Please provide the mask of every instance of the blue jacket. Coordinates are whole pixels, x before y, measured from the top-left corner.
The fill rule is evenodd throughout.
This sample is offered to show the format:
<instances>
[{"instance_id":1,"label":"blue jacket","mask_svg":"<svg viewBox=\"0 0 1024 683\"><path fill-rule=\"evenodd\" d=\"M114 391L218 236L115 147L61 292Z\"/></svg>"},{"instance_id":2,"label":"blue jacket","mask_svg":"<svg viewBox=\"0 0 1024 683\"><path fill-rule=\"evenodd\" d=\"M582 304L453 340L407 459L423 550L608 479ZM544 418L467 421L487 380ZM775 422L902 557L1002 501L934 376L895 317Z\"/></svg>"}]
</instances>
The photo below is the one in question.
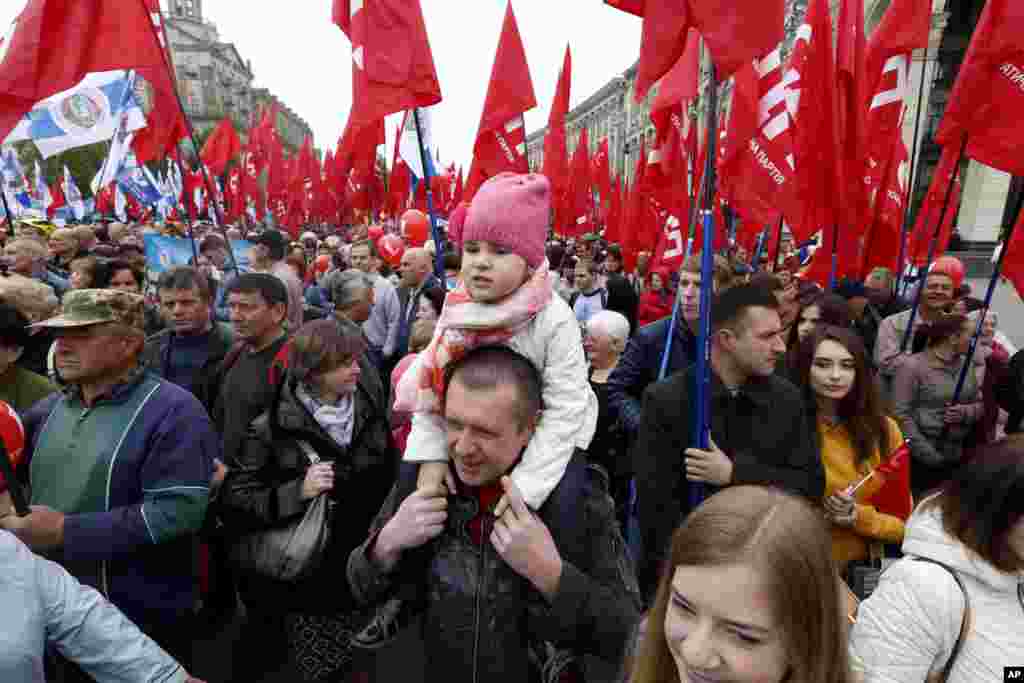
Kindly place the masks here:
<instances>
[{"instance_id":1,"label":"blue jacket","mask_svg":"<svg viewBox=\"0 0 1024 683\"><path fill-rule=\"evenodd\" d=\"M665 318L640 328L629 341L625 351L609 378L607 384L609 405L613 414L617 414L630 436L635 437L640 425L641 405L644 389L657 381L671 318ZM695 362L696 339L687 327L677 322L665 378Z\"/></svg>"},{"instance_id":2,"label":"blue jacket","mask_svg":"<svg viewBox=\"0 0 1024 683\"><path fill-rule=\"evenodd\" d=\"M207 508L214 458L220 457L220 441L204 408L191 393L148 372L140 372L87 409L73 387L42 400L26 414L27 449L26 467L32 487L33 503L47 504L65 513L64 544L54 557L78 579L100 591L145 631L148 624L164 624L191 611L194 601L193 535L200 529ZM95 462L86 485L75 500L60 500L63 483L46 477L71 452L77 458L90 458Z\"/></svg>"}]
</instances>

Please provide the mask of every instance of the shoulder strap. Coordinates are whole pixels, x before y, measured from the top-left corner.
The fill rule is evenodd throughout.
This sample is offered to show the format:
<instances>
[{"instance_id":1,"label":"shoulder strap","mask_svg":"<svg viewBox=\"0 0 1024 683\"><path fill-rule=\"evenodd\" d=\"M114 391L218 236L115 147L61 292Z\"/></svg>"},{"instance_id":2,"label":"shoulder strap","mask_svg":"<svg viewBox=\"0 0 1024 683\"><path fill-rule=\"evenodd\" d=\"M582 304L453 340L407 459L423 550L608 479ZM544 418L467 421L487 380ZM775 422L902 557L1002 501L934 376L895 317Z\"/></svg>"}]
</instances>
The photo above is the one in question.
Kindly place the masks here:
<instances>
[{"instance_id":1,"label":"shoulder strap","mask_svg":"<svg viewBox=\"0 0 1024 683\"><path fill-rule=\"evenodd\" d=\"M575 303L581 293L579 291L575 291L570 295L569 302L569 308L574 308Z\"/></svg>"},{"instance_id":2,"label":"shoulder strap","mask_svg":"<svg viewBox=\"0 0 1024 683\"><path fill-rule=\"evenodd\" d=\"M600 290L602 305L602 309L606 309L608 300L608 292L606 288L601 288Z\"/></svg>"},{"instance_id":3,"label":"shoulder strap","mask_svg":"<svg viewBox=\"0 0 1024 683\"><path fill-rule=\"evenodd\" d=\"M942 672L942 676L940 680L944 681L948 680L949 675L966 639L971 627L972 613L969 596L965 587L957 572L946 564L929 558L915 557L915 561L928 562L939 566L946 570L954 578L964 597L964 610L961 622L961 627L956 641Z\"/></svg>"}]
</instances>

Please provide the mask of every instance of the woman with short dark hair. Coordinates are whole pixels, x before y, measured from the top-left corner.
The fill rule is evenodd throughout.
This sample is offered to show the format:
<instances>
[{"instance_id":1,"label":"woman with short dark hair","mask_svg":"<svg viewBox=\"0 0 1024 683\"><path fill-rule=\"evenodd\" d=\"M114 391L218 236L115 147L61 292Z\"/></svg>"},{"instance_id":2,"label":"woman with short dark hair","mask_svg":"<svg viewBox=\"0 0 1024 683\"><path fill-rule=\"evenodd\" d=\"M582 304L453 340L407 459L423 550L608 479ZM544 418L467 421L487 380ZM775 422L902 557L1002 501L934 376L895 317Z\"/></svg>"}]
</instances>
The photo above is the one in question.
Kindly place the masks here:
<instances>
[{"instance_id":1,"label":"woman with short dark hair","mask_svg":"<svg viewBox=\"0 0 1024 683\"><path fill-rule=\"evenodd\" d=\"M866 681L926 681L939 674L949 683L969 683L1001 680L1005 665L1024 662L1024 442L1016 436L980 450L968 465L960 467L939 492L924 500L907 523L903 551L906 556L884 572L877 588L859 609L850 644L853 668Z\"/></svg>"},{"instance_id":2,"label":"woman with short dark hair","mask_svg":"<svg viewBox=\"0 0 1024 683\"><path fill-rule=\"evenodd\" d=\"M319 566L307 577L290 583L245 570L239 574L239 588L249 616L238 665L250 676L236 674L238 680L259 678L286 651L289 664L304 681L332 676L342 679L352 661L349 637L364 626L363 614L357 611L345 576L347 556L360 542L392 485L399 456L390 443L387 400L376 370L365 359L366 341L359 326L344 318L311 321L298 330L288 345L288 371L267 411L256 419L223 487L221 513L227 527L235 536L266 530L296 521L316 497L326 493L331 503L330 541Z\"/></svg>"},{"instance_id":3,"label":"woman with short dark hair","mask_svg":"<svg viewBox=\"0 0 1024 683\"><path fill-rule=\"evenodd\" d=\"M949 315L919 327L915 337L925 343L925 349L912 355L897 368L892 387L892 404L894 416L898 419L903 432L910 441L913 458L911 473L912 490L916 498L942 484L959 465L963 457L963 442L971 427L982 415L984 408L979 392L979 386L973 366L968 373L957 405L951 405L956 386L973 330L972 323L963 315Z\"/></svg>"}]
</instances>

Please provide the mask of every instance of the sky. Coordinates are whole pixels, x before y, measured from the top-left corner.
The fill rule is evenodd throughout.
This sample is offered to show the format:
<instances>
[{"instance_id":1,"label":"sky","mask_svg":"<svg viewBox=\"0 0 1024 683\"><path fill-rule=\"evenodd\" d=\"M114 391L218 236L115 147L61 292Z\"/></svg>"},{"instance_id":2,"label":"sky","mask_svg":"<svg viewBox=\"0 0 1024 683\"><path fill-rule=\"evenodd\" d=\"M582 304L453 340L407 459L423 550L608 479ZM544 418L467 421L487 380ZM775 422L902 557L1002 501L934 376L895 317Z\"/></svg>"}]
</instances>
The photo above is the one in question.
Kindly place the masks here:
<instances>
[{"instance_id":1,"label":"sky","mask_svg":"<svg viewBox=\"0 0 1024 683\"><path fill-rule=\"evenodd\" d=\"M351 50L347 38L331 21L331 0L286 0L279 2L240 0L202 0L204 17L216 23L222 41L234 43L243 59L251 60L255 87L267 88L310 124L318 147L333 149L344 128L351 102ZM529 133L545 125L567 42L571 48L573 64L571 106L575 106L636 61L639 51L640 19L605 6L601 0L512 0L533 80L538 106L525 115ZM422 6L444 100L432 112L434 142L445 165L452 162L468 169L507 0L421 0ZM25 0L0 0L0 36L25 5ZM389 117L387 159L390 164L394 131L401 117Z\"/></svg>"}]
</instances>

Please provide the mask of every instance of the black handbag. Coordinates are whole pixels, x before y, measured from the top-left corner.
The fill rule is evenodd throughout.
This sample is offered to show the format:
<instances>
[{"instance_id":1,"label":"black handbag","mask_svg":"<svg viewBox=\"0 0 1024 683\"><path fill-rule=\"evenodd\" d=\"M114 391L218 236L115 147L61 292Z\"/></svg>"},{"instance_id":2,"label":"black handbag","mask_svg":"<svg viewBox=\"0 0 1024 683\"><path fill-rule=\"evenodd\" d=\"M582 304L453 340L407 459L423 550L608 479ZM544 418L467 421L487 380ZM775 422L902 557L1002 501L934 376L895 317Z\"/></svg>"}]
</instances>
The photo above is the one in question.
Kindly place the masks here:
<instances>
[{"instance_id":1,"label":"black handbag","mask_svg":"<svg viewBox=\"0 0 1024 683\"><path fill-rule=\"evenodd\" d=\"M331 517L334 503L325 491L310 502L301 518L281 526L258 531L244 535L233 546L231 552L233 563L236 568L280 581L294 582L309 576L320 564L330 539ZM300 441L299 445L312 464L316 464L320 459L308 442Z\"/></svg>"}]
</instances>

